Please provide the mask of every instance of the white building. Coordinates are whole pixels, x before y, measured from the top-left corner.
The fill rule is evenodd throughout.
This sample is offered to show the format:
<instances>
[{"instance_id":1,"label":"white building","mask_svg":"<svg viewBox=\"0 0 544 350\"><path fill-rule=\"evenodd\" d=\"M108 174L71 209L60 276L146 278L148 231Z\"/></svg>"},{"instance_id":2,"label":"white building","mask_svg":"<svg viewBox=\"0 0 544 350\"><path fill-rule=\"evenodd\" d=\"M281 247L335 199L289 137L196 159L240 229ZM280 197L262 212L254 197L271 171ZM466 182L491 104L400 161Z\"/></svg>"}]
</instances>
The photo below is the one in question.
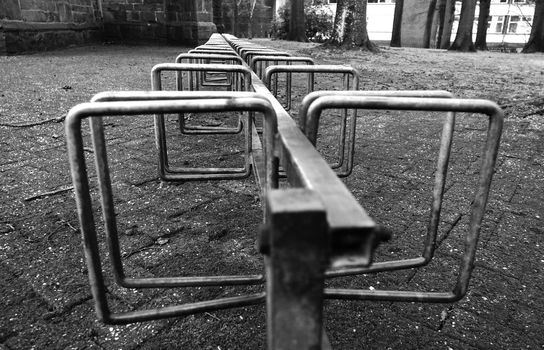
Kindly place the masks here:
<instances>
[{"instance_id":1,"label":"white building","mask_svg":"<svg viewBox=\"0 0 544 350\"><path fill-rule=\"evenodd\" d=\"M528 41L534 14L534 4L530 4L525 0L491 0L490 13L488 20L487 44L518 44L522 45ZM368 0L367 15L367 28L370 40L389 42L391 37L395 4L395 0ZM452 41L455 39L461 7L461 1L456 2L455 20L452 31ZM479 8L477 5L473 33L474 41L476 37ZM334 14L337 0L329 0L330 5ZM288 0L276 0L277 9Z\"/></svg>"}]
</instances>

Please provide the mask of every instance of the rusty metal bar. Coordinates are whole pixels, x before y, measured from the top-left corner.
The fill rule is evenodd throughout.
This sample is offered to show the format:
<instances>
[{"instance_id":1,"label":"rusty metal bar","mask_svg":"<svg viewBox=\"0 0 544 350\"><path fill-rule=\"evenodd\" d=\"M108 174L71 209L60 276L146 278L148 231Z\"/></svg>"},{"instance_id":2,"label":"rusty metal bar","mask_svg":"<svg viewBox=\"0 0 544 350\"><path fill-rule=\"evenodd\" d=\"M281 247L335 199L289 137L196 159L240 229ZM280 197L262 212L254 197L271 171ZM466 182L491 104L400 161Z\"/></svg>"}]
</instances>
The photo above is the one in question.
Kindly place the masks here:
<instances>
[{"instance_id":1,"label":"rusty metal bar","mask_svg":"<svg viewBox=\"0 0 544 350\"><path fill-rule=\"evenodd\" d=\"M267 197L267 228L262 232L260 249L268 258L267 269L267 335L268 349L321 349L322 337L324 271L329 264L329 252L330 246L325 209L318 195L307 189L272 190Z\"/></svg>"},{"instance_id":2,"label":"rusty metal bar","mask_svg":"<svg viewBox=\"0 0 544 350\"><path fill-rule=\"evenodd\" d=\"M427 292L366 290L348 289L325 289L326 298L339 299L380 300L399 301L440 302L452 302L460 299L466 294L475 257L480 228L486 205L498 151L503 122L503 112L495 103L485 100L469 100L434 98L386 97L320 96L308 107L307 124L318 125L313 121L318 118L322 110L330 108L347 108L393 110L464 112L486 114L489 118L489 122L487 136L482 157L482 162L478 187L472 204L470 221L465 243L465 251L456 284L452 292Z\"/></svg>"}]
</instances>

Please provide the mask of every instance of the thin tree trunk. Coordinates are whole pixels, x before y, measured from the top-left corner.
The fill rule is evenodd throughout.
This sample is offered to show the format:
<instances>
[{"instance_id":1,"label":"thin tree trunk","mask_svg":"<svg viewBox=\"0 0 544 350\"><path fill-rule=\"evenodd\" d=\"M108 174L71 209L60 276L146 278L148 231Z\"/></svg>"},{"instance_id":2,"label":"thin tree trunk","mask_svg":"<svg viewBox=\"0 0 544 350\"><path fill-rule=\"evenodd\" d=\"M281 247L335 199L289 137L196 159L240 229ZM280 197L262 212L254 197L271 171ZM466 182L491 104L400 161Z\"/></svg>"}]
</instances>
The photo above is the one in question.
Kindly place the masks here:
<instances>
[{"instance_id":1,"label":"thin tree trunk","mask_svg":"<svg viewBox=\"0 0 544 350\"><path fill-rule=\"evenodd\" d=\"M340 45L343 43L344 35L346 24L346 20L348 17L348 7L347 0L338 0L337 3L335 18L332 32L331 37L329 40L329 43L335 45Z\"/></svg>"},{"instance_id":2,"label":"thin tree trunk","mask_svg":"<svg viewBox=\"0 0 544 350\"><path fill-rule=\"evenodd\" d=\"M401 27L403 10L403 6L404 0L397 0L395 4L394 17L393 22L392 35L390 45L392 47L401 47Z\"/></svg>"},{"instance_id":3,"label":"thin tree trunk","mask_svg":"<svg viewBox=\"0 0 544 350\"><path fill-rule=\"evenodd\" d=\"M433 24L435 17L435 13L437 0L431 0L429 3L429 9L428 7L427 17L426 21L424 34L423 39L423 47L425 48L429 48L430 46L432 31Z\"/></svg>"},{"instance_id":4,"label":"thin tree trunk","mask_svg":"<svg viewBox=\"0 0 544 350\"><path fill-rule=\"evenodd\" d=\"M475 45L476 49L481 50L487 50L486 35L487 37L488 19L490 11L490 0L480 0L479 9L478 23L476 40L475 41Z\"/></svg>"},{"instance_id":5,"label":"thin tree trunk","mask_svg":"<svg viewBox=\"0 0 544 350\"><path fill-rule=\"evenodd\" d=\"M472 36L472 32L474 21L475 14L476 0L464 0L462 4L458 30L454 43L450 46L449 50L453 50L465 52L472 51L476 51L473 43Z\"/></svg>"},{"instance_id":6,"label":"thin tree trunk","mask_svg":"<svg viewBox=\"0 0 544 350\"><path fill-rule=\"evenodd\" d=\"M447 0L438 0L437 5L437 17L438 23L436 48L440 48L442 41L442 37L444 32L445 24L446 4Z\"/></svg>"},{"instance_id":7,"label":"thin tree trunk","mask_svg":"<svg viewBox=\"0 0 544 350\"><path fill-rule=\"evenodd\" d=\"M305 23L304 4L304 0L291 0L291 18L289 24L289 32L287 36L287 40L303 42L307 42L308 40L305 33Z\"/></svg>"},{"instance_id":8,"label":"thin tree trunk","mask_svg":"<svg viewBox=\"0 0 544 350\"><path fill-rule=\"evenodd\" d=\"M455 6L455 0L446 0L443 29L442 33L439 37L440 43L440 49L448 49L450 46L451 40L452 28L454 20Z\"/></svg>"},{"instance_id":9,"label":"thin tree trunk","mask_svg":"<svg viewBox=\"0 0 544 350\"><path fill-rule=\"evenodd\" d=\"M430 34L429 47L432 48L438 48L439 46L439 38L438 33L443 24L442 22L443 20L440 13L441 9L439 8L439 4L441 0L437 0L434 13L433 18Z\"/></svg>"},{"instance_id":10,"label":"thin tree trunk","mask_svg":"<svg viewBox=\"0 0 544 350\"><path fill-rule=\"evenodd\" d=\"M544 0L536 0L534 17L530 36L529 40L523 49L522 53L544 52Z\"/></svg>"},{"instance_id":11,"label":"thin tree trunk","mask_svg":"<svg viewBox=\"0 0 544 350\"><path fill-rule=\"evenodd\" d=\"M234 33L235 36L239 36L240 32L239 27L239 20L238 11L239 1L235 0L233 0L233 9L232 26Z\"/></svg>"},{"instance_id":12,"label":"thin tree trunk","mask_svg":"<svg viewBox=\"0 0 544 350\"><path fill-rule=\"evenodd\" d=\"M248 29L248 38L251 39L253 38L253 22L254 12L257 0L251 0L249 12Z\"/></svg>"},{"instance_id":13,"label":"thin tree trunk","mask_svg":"<svg viewBox=\"0 0 544 350\"><path fill-rule=\"evenodd\" d=\"M218 34L219 33L223 33L224 31L224 24L223 15L222 11L221 0L213 0L212 4L213 20L213 21L216 26Z\"/></svg>"}]
</instances>

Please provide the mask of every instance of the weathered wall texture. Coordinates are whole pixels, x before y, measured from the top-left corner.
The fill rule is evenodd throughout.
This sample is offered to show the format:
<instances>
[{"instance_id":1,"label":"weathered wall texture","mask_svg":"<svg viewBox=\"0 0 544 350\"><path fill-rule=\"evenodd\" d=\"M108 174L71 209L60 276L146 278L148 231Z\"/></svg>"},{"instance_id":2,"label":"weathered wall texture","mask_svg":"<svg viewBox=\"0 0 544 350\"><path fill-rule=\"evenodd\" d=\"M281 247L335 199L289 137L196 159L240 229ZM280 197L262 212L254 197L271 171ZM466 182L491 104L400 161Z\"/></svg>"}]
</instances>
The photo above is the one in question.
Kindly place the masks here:
<instances>
[{"instance_id":1,"label":"weathered wall texture","mask_svg":"<svg viewBox=\"0 0 544 350\"><path fill-rule=\"evenodd\" d=\"M103 0L103 10L105 34L108 39L119 40L139 40L160 41L184 43L196 43L205 41L215 30L215 26L212 22L211 0Z\"/></svg>"},{"instance_id":2,"label":"weathered wall texture","mask_svg":"<svg viewBox=\"0 0 544 350\"><path fill-rule=\"evenodd\" d=\"M91 41L100 40L102 35L101 26L102 22L98 0L0 0L0 54L13 53L17 52L43 50L75 44L81 44Z\"/></svg>"},{"instance_id":3,"label":"weathered wall texture","mask_svg":"<svg viewBox=\"0 0 544 350\"><path fill-rule=\"evenodd\" d=\"M77 45L100 40L169 42L191 44L204 42L216 28L212 21L212 11L211 0L0 0L0 55L28 51L37 51L72 45Z\"/></svg>"}]
</instances>

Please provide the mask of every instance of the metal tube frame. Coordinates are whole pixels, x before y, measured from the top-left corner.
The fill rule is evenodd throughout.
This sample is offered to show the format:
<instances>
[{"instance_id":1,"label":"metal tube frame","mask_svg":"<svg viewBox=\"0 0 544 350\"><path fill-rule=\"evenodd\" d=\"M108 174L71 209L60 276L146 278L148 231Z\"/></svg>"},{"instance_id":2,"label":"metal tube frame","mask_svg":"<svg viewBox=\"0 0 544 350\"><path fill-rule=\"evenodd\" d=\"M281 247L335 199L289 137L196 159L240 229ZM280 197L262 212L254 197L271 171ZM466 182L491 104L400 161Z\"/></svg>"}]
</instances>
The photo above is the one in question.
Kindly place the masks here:
<instances>
[{"instance_id":1,"label":"metal tube frame","mask_svg":"<svg viewBox=\"0 0 544 350\"><path fill-rule=\"evenodd\" d=\"M216 72L214 74L224 74L223 79L226 83L217 83L217 78L208 78L207 74L213 74L213 72L201 71L191 71L187 72L190 90L199 90L198 86L215 87L226 87L228 91L243 91L242 86L242 80L240 76L234 73ZM187 59L189 64L211 64L210 60L219 60L222 62L216 62L223 64L233 64L242 65L243 61L240 57L231 55L217 54L185 53L177 56L174 62L180 64ZM181 134L196 134L217 133L218 127L210 127L199 125L185 125L185 116L181 113L178 117L178 123ZM242 131L243 125L241 115L238 119L236 128L229 128L223 129L228 133L238 133ZM179 70L176 74L176 84L178 91L183 91L183 72Z\"/></svg>"},{"instance_id":2,"label":"metal tube frame","mask_svg":"<svg viewBox=\"0 0 544 350\"><path fill-rule=\"evenodd\" d=\"M244 131L245 142L244 153L244 166L240 168L173 168L169 166L168 152L166 141L166 131L164 119L164 115L157 115L155 118L155 124L156 136L159 153L159 173L162 179L166 181L200 180L207 179L230 179L243 178L249 176L251 172L251 162L250 158L251 154L252 140L251 130L252 120L248 113L242 123L241 127L234 128L215 128L214 130L206 129L193 130L192 134L236 134L240 132L240 128ZM164 63L154 66L151 73L152 83L152 88L155 92L161 90L161 71L167 71L186 72L213 71L235 73L240 73L245 75L247 84L251 81L250 71L245 67L238 65L216 65ZM180 128L183 133L189 133L185 128L183 113L179 113L178 118L183 124ZM248 84L245 88L249 88Z\"/></svg>"},{"instance_id":3,"label":"metal tube frame","mask_svg":"<svg viewBox=\"0 0 544 350\"><path fill-rule=\"evenodd\" d=\"M236 52L232 50L220 49L194 49L189 51L187 52L190 53L212 54L221 54L225 55L238 56Z\"/></svg>"},{"instance_id":4,"label":"metal tube frame","mask_svg":"<svg viewBox=\"0 0 544 350\"><path fill-rule=\"evenodd\" d=\"M174 98L173 94L148 93L149 101L96 102L80 104L71 109L66 118L66 130L69 159L86 257L92 294L95 301L95 309L100 320L109 324L123 324L192 314L214 310L260 304L265 301L265 293L260 293L191 303L154 309L115 313L110 312L106 295L107 291L102 270L85 159L81 123L83 119L90 118L95 160L98 176L105 227L116 282L127 288L154 288L254 284L263 283L263 275L136 278L128 278L124 274L120 251L113 204L112 190L107 161L107 154L102 121L102 116L115 116L130 117L186 111L199 111L250 110L264 113L266 122L265 147L264 153L267 175L266 188L277 188L277 160L274 156L273 146L277 131L277 124L274 112L267 99L257 94L243 94L245 96L210 99L154 100L163 97ZM134 94L124 92L118 95L114 93L105 93L100 97L96 97L94 101L127 97L133 99L145 97L146 93Z\"/></svg>"},{"instance_id":5,"label":"metal tube frame","mask_svg":"<svg viewBox=\"0 0 544 350\"><path fill-rule=\"evenodd\" d=\"M478 188L472 203L469 227L465 242L465 251L457 280L452 292L432 292L344 289L325 289L325 297L331 299L402 301L435 302L442 302L447 303L460 300L466 293L473 268L480 228L486 205L497 156L504 118L503 113L499 106L489 100L471 100L440 98L392 97L362 96L322 96L317 98L309 105L306 123L307 127L318 125L318 119L323 110L333 108L344 108L394 110L461 112L486 114L489 118L489 122L486 141L483 153ZM433 204L431 225L437 225L441 206L441 202L451 139L449 133L453 132L453 118L448 118L445 127L439 159L439 167L442 171L435 180L435 187L433 191ZM410 267L421 266L415 261L406 260L406 265L401 261L394 261L381 268L348 269L329 272L327 276L343 276L355 273L384 271ZM432 257L433 249L427 245L421 260ZM314 129L306 131L314 135Z\"/></svg>"},{"instance_id":6,"label":"metal tube frame","mask_svg":"<svg viewBox=\"0 0 544 350\"><path fill-rule=\"evenodd\" d=\"M329 349L330 345L321 327L323 299L376 300L436 302L457 301L465 295L473 266L478 237L498 150L503 120L502 110L494 103L483 100L462 100L443 98L429 98L317 95L307 107L307 117L301 125L307 136L317 132L321 111L332 108L445 111L449 113L443 131L431 212L431 228L439 218L454 120L453 112L471 112L489 115L489 125L478 189L473 202L465 252L456 284L452 292L430 292L339 289L324 289L324 278L379 271L371 267L372 252L379 242L388 238L388 233L376 225L280 104L252 71L250 84L259 95L250 96L245 93L224 93L225 97L206 92L208 98L198 99L197 93L163 92L130 92L106 93L95 96L94 101L118 98L126 102L104 102L78 105L71 110L66 120L67 143L90 279L97 315L105 323L129 323L241 306L260 304L266 299L268 311L268 349ZM93 137L101 188L104 216L108 225L115 224L112 199L104 195L111 192L107 164L103 134L99 120L101 115L158 114L191 111L209 107L215 111L233 110L233 100L245 108L250 100L259 102L260 113L277 117L265 117L264 155L266 159L255 173L264 173L266 178L262 190L266 199L264 228L260 235L260 250L265 256L268 298L262 293L133 312L111 313L108 307L90 198L81 131L81 120L91 116ZM213 34L209 41L218 46L225 42L239 51L252 46L230 35ZM277 168L280 155L291 189L271 190L277 187ZM433 250L426 247L422 255L432 257ZM177 101L186 97L191 94L193 99ZM181 283L174 280L160 284ZM427 242L434 239L428 233ZM108 244L115 245L115 239Z\"/></svg>"},{"instance_id":7,"label":"metal tube frame","mask_svg":"<svg viewBox=\"0 0 544 350\"><path fill-rule=\"evenodd\" d=\"M307 94L314 91L315 73L327 73L342 74L344 79L344 89L350 91L350 76L354 82L351 85L352 90L357 91L359 88L360 75L354 68L350 67L335 65L279 65L268 67L265 72L264 81L268 88L271 89L271 81L273 77L282 72L295 73L308 73L307 90ZM355 134L357 112L355 109L350 117L347 109L344 109L340 125L340 131L338 137L337 151L336 160L330 164L331 168L336 170L337 175L341 177L349 176L352 170L352 166L349 161L353 158L352 150ZM286 85L286 104L282 106L289 111L292 105L291 76L288 76L288 81ZM274 86L273 94L277 97L277 86Z\"/></svg>"},{"instance_id":8,"label":"metal tube frame","mask_svg":"<svg viewBox=\"0 0 544 350\"><path fill-rule=\"evenodd\" d=\"M264 69L268 67L271 62L274 66L282 63L280 62L286 62L287 65L293 62L304 63L308 65L315 65L314 60L308 57L296 57L290 56L282 57L281 59L275 56L267 55L260 55L252 57L249 66L253 72L255 72L260 79L263 79L264 75Z\"/></svg>"},{"instance_id":9,"label":"metal tube frame","mask_svg":"<svg viewBox=\"0 0 544 350\"><path fill-rule=\"evenodd\" d=\"M242 64L242 60L240 57L236 56L220 54L214 54L182 53L175 58L175 63L183 63L186 61L185 63L198 64L213 64L217 63L222 64ZM197 84L204 86L225 87L231 90L239 90L239 87L232 87L233 81L231 74L223 74L225 75L223 79L213 78L207 76L206 72L198 74L199 79ZM177 79L181 79L181 73L177 73ZM225 80L225 83L217 82L215 81ZM194 72L190 72L191 75Z\"/></svg>"},{"instance_id":10,"label":"metal tube frame","mask_svg":"<svg viewBox=\"0 0 544 350\"><path fill-rule=\"evenodd\" d=\"M230 86L236 91L249 91L251 82L250 73L247 69L240 65L208 64L191 64L175 63L175 67L167 63L155 65L152 70L152 90L162 90L161 77L161 72L167 70L176 71L176 87L178 91L184 91L183 80L182 75L185 71L188 75L188 91L199 91L198 73L204 73L215 72L219 73L232 74L234 83ZM243 131L243 118L239 115L236 127L210 127L199 125L187 125L185 122L185 117L183 113L178 116L178 123L181 134L237 134ZM246 116L245 124L249 123ZM242 78L247 77L247 81ZM195 77L193 73L197 74Z\"/></svg>"},{"instance_id":11,"label":"metal tube frame","mask_svg":"<svg viewBox=\"0 0 544 350\"><path fill-rule=\"evenodd\" d=\"M371 273L421 267L427 265L433 257L438 229L447 173L455 122L455 113L448 111L443 127L435 175L429 222L422 255L414 258L390 261L376 262L369 267L341 269L327 271L327 277L347 276L355 274ZM379 91L320 91L311 93L304 98L300 110L300 126L312 144L316 144L319 123L321 116L310 121L308 117L308 108L318 98L324 96L333 96L338 98L349 97L365 97L370 96L395 97L455 98L450 92L438 90L434 91L427 90L387 91L377 90ZM353 160L354 148L351 152L352 157L349 161L350 167L353 168ZM355 146L355 138L350 145Z\"/></svg>"}]
</instances>

